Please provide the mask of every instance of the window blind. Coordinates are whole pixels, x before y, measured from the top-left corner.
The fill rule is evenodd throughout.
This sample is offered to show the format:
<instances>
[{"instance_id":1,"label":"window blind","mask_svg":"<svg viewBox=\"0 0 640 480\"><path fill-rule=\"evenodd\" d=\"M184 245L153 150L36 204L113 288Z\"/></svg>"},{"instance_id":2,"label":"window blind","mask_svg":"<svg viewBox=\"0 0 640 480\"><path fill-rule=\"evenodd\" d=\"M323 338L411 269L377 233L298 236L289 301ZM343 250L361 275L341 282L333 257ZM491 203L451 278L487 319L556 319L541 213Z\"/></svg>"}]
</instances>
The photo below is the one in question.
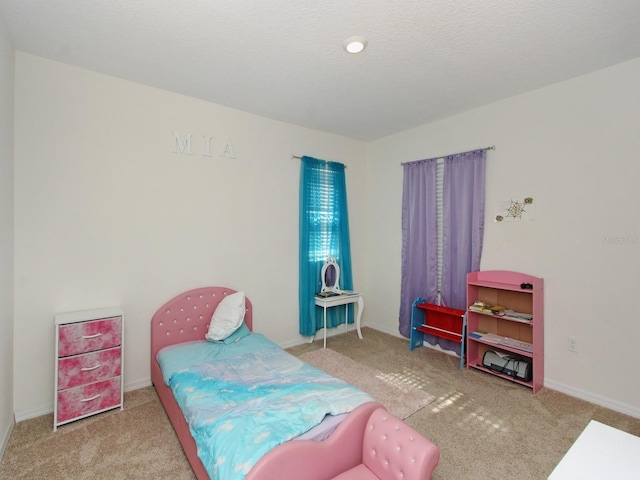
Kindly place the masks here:
<instances>
[{"instance_id":1,"label":"window blind","mask_svg":"<svg viewBox=\"0 0 640 480\"><path fill-rule=\"evenodd\" d=\"M444 158L438 158L436 164L436 218L437 240L437 290L436 303L441 306L442 300L441 294L442 286L443 262L443 230L444 208L443 182L444 172Z\"/></svg>"}]
</instances>

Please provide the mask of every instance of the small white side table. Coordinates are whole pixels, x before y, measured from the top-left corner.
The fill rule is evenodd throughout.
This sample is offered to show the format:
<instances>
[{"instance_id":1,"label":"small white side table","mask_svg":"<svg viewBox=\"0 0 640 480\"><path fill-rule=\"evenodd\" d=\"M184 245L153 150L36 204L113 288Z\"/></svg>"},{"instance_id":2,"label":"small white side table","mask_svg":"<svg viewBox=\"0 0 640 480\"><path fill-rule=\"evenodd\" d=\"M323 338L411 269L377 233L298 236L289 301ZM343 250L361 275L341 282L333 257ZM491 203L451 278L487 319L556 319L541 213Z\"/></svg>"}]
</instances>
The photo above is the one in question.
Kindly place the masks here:
<instances>
[{"instance_id":1,"label":"small white side table","mask_svg":"<svg viewBox=\"0 0 640 480\"><path fill-rule=\"evenodd\" d=\"M360 294L353 293L349 294L343 294L326 297L315 296L315 305L319 306L323 308L324 326L324 348L326 348L327 334L327 308L345 305L347 316L348 312L349 304L357 304L358 306L356 320L356 327L359 338L362 339L361 328L360 329L362 312L364 308L364 300ZM345 320L345 327L347 326L347 322Z\"/></svg>"},{"instance_id":2,"label":"small white side table","mask_svg":"<svg viewBox=\"0 0 640 480\"><path fill-rule=\"evenodd\" d=\"M600 479L608 478L613 479L637 479L639 474L637 458L640 453L640 437L630 434L598 422L592 419L585 429L580 435L548 478L552 480L569 479L573 480Z\"/></svg>"}]
</instances>

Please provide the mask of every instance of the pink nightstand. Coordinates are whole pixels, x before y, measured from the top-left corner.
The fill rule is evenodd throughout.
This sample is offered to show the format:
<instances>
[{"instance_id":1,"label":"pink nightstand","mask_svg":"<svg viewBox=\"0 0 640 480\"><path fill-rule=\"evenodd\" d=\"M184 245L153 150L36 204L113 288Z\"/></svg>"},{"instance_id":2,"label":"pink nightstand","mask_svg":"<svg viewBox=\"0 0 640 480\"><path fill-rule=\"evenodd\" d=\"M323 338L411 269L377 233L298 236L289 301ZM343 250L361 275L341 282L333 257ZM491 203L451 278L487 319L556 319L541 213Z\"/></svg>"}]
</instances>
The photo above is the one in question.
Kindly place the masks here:
<instances>
[{"instance_id":1,"label":"pink nightstand","mask_svg":"<svg viewBox=\"0 0 640 480\"><path fill-rule=\"evenodd\" d=\"M56 337L55 353L54 431L63 424L118 407L123 408L123 336L124 314L119 307L97 309L63 313L55 316Z\"/></svg>"}]
</instances>

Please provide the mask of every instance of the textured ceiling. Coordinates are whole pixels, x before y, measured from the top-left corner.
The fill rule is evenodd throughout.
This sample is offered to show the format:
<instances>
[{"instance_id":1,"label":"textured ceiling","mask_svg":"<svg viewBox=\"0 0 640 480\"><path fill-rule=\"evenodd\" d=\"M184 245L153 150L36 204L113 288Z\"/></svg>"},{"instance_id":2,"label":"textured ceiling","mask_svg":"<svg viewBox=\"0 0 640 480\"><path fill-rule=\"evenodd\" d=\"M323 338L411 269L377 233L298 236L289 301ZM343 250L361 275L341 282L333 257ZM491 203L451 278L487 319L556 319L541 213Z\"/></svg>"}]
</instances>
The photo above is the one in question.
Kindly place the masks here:
<instances>
[{"instance_id":1,"label":"textured ceiling","mask_svg":"<svg viewBox=\"0 0 640 480\"><path fill-rule=\"evenodd\" d=\"M17 50L210 101L279 120L369 141L640 56L640 0L179 0L0 0L0 15ZM348 55L342 48L343 41L354 34L368 38L368 48L360 55Z\"/></svg>"}]
</instances>

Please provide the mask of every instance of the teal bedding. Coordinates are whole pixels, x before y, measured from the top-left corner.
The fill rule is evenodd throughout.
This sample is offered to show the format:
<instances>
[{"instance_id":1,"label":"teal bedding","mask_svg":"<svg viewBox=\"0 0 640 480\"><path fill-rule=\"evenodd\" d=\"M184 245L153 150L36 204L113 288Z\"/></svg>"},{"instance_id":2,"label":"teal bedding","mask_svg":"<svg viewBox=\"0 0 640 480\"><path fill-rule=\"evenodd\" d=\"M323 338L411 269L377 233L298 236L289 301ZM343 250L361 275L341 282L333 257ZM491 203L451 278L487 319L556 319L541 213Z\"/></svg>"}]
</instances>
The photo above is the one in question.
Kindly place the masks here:
<instances>
[{"instance_id":1,"label":"teal bedding","mask_svg":"<svg viewBox=\"0 0 640 480\"><path fill-rule=\"evenodd\" d=\"M360 404L374 400L371 396L340 380L297 359L260 334L252 334L235 343L227 344L204 342L176 346L161 352L158 357L164 376L185 416L198 448L198 454L212 480L228 480L243 479L254 464L266 453L278 445L302 434L320 423L325 416L348 413Z\"/></svg>"}]
</instances>

